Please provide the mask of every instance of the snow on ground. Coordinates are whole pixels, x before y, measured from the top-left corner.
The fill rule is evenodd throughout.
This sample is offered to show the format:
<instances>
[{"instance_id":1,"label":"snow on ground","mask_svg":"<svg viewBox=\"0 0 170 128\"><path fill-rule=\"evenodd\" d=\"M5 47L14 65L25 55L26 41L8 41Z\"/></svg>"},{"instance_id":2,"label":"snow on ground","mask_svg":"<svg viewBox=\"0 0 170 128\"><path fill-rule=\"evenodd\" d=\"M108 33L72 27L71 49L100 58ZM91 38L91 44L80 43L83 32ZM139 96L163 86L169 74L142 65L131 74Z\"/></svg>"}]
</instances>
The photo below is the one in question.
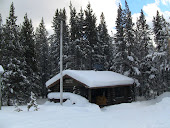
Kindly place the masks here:
<instances>
[{"instance_id":1,"label":"snow on ground","mask_svg":"<svg viewBox=\"0 0 170 128\"><path fill-rule=\"evenodd\" d=\"M69 105L65 103L62 107L59 103L51 103L47 101L44 105L39 105L39 111L33 111L27 112L26 106L20 106L20 108L24 110L21 112L15 112L13 106L9 107L3 106L0 112L0 128L170 128L170 93L165 93L154 100L138 102L130 103L125 103L123 104L110 106L100 109L96 105L88 103L84 106L79 106L75 104L73 105Z\"/></svg>"},{"instance_id":2,"label":"snow on ground","mask_svg":"<svg viewBox=\"0 0 170 128\"><path fill-rule=\"evenodd\" d=\"M83 106L89 104L89 101L85 98L79 95L68 92L63 92L63 99L69 99L66 101L68 105L69 102L69 105L74 104L78 105L79 106ZM60 99L60 93L58 92L52 92L48 94L48 98L51 99Z\"/></svg>"}]
</instances>

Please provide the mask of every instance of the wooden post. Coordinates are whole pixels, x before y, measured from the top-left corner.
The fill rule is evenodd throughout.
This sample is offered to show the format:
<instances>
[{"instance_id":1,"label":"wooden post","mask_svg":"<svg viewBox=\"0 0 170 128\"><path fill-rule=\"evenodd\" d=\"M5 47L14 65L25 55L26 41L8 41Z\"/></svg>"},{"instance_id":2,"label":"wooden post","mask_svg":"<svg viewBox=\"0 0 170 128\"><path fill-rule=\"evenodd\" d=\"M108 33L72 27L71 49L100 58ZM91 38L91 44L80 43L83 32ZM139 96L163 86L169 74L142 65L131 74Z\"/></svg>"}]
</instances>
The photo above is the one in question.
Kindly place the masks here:
<instances>
[{"instance_id":1,"label":"wooden post","mask_svg":"<svg viewBox=\"0 0 170 128\"><path fill-rule=\"evenodd\" d=\"M89 87L88 92L88 99L90 103L91 101L91 89Z\"/></svg>"}]
</instances>

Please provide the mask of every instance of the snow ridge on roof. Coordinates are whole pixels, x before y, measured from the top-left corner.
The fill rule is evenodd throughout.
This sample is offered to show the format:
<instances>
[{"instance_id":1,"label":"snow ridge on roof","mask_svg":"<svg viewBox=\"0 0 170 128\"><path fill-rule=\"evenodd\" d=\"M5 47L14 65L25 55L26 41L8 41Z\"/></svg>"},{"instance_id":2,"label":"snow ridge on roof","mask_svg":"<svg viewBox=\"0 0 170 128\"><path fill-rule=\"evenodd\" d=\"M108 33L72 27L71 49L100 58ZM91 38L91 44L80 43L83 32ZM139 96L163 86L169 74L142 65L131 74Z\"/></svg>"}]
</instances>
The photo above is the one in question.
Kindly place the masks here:
<instances>
[{"instance_id":1,"label":"snow ridge on roof","mask_svg":"<svg viewBox=\"0 0 170 128\"><path fill-rule=\"evenodd\" d=\"M86 70L64 70L63 72L63 76L67 75L79 81L92 88L93 87L102 87L106 86L123 85L127 85L135 83L133 79L123 75L110 71L102 71ZM47 87L56 81L60 79L60 73L58 74L46 82L46 87Z\"/></svg>"}]
</instances>

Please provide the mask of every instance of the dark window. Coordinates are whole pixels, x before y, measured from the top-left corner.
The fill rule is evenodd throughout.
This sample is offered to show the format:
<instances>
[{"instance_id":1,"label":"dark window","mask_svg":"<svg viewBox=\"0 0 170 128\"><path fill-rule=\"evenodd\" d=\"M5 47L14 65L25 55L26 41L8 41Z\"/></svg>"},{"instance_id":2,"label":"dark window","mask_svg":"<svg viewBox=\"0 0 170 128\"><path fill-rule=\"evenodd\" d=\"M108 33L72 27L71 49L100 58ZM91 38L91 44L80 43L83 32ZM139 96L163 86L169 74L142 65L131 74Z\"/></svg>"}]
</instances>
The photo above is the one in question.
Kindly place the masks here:
<instances>
[{"instance_id":1,"label":"dark window","mask_svg":"<svg viewBox=\"0 0 170 128\"><path fill-rule=\"evenodd\" d=\"M124 95L124 88L122 87L116 87L115 90L115 96L118 97L124 97L125 93Z\"/></svg>"},{"instance_id":2,"label":"dark window","mask_svg":"<svg viewBox=\"0 0 170 128\"><path fill-rule=\"evenodd\" d=\"M73 83L73 79L65 79L65 82L66 84Z\"/></svg>"}]
</instances>

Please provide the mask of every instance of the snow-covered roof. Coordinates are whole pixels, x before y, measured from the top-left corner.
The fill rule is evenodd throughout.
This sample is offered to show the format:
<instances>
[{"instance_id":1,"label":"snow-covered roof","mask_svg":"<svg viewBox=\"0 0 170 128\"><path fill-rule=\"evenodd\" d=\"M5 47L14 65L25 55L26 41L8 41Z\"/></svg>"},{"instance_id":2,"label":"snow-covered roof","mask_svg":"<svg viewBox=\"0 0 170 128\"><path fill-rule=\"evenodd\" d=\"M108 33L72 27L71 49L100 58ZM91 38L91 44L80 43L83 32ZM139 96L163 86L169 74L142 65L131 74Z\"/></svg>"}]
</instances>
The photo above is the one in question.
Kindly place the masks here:
<instances>
[{"instance_id":1,"label":"snow-covered roof","mask_svg":"<svg viewBox=\"0 0 170 128\"><path fill-rule=\"evenodd\" d=\"M111 86L120 85L129 85L134 83L134 81L133 79L123 75L110 71L102 71L86 70L64 70L62 74L63 74L63 76L67 75L80 82L86 85L90 88L99 87ZM46 87L50 86L52 84L60 79L60 73L58 74L46 82Z\"/></svg>"},{"instance_id":2,"label":"snow-covered roof","mask_svg":"<svg viewBox=\"0 0 170 128\"><path fill-rule=\"evenodd\" d=\"M1 75L4 71L3 67L0 65L0 73Z\"/></svg>"}]
</instances>

